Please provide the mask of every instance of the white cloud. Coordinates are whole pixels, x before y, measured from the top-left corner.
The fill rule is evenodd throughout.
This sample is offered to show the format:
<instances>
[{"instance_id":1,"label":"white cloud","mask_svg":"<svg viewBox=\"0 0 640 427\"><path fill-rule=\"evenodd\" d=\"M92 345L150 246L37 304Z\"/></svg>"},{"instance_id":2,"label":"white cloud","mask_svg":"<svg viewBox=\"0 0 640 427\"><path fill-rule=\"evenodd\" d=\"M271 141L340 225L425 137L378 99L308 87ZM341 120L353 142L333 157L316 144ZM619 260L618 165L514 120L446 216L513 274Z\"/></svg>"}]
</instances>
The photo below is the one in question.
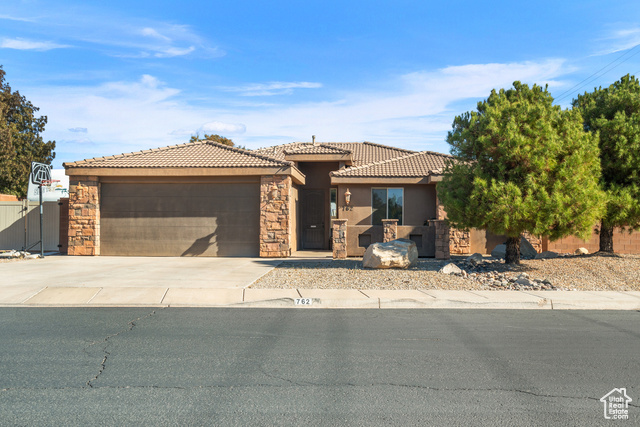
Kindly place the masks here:
<instances>
[{"instance_id":1,"label":"white cloud","mask_svg":"<svg viewBox=\"0 0 640 427\"><path fill-rule=\"evenodd\" d=\"M601 46L596 55L604 55L618 52L630 49L640 44L640 26L636 26L632 27L624 28L614 30L600 40L597 44Z\"/></svg>"},{"instance_id":2,"label":"white cloud","mask_svg":"<svg viewBox=\"0 0 640 427\"><path fill-rule=\"evenodd\" d=\"M75 133L87 133L88 131L88 129L84 127L75 127L73 128L69 128L68 131Z\"/></svg>"},{"instance_id":3,"label":"white cloud","mask_svg":"<svg viewBox=\"0 0 640 427\"><path fill-rule=\"evenodd\" d=\"M252 84L236 87L223 87L222 90L230 92L237 92L244 96L267 96L287 94L292 94L294 89L310 89L321 88L323 84L316 82L270 82L268 83L260 83Z\"/></svg>"},{"instance_id":4,"label":"white cloud","mask_svg":"<svg viewBox=\"0 0 640 427\"><path fill-rule=\"evenodd\" d=\"M0 48L4 48L20 50L27 50L46 51L54 49L72 47L68 45L58 44L53 42L47 41L36 41L19 38L10 39L8 38L3 38L0 42Z\"/></svg>"},{"instance_id":5,"label":"white cloud","mask_svg":"<svg viewBox=\"0 0 640 427\"><path fill-rule=\"evenodd\" d=\"M23 22L35 22L35 19L30 18L26 18L18 17L2 14L0 14L0 19L3 20L7 20Z\"/></svg>"},{"instance_id":6,"label":"white cloud","mask_svg":"<svg viewBox=\"0 0 640 427\"><path fill-rule=\"evenodd\" d=\"M515 80L530 83L564 85L560 78L568 71L561 59L549 60L498 64L473 64L447 67L438 70L411 72L377 85L385 91L351 90L331 99L328 93L324 102L296 102L294 97L286 102L262 105L258 108L234 103L237 98L210 98L206 106L200 98L197 106L184 97L179 89L169 87L154 76L144 75L138 81L110 82L94 87L61 87L25 89L21 91L49 118L45 138L59 141L57 162L187 142L192 134L215 133L233 137L234 142L251 148L300 140L310 140L312 133L321 141L361 141L366 140L420 150L448 151L444 140L455 115L475 108L478 100L487 97L492 89L509 88ZM84 152L66 142L68 130L75 127L78 122L91 129L91 143Z\"/></svg>"},{"instance_id":7,"label":"white cloud","mask_svg":"<svg viewBox=\"0 0 640 427\"><path fill-rule=\"evenodd\" d=\"M166 42L171 42L170 38L161 34L156 30L152 28L148 27L146 27L139 30L142 35L162 40Z\"/></svg>"},{"instance_id":8,"label":"white cloud","mask_svg":"<svg viewBox=\"0 0 640 427\"><path fill-rule=\"evenodd\" d=\"M240 134L245 133L247 127L243 124L226 123L217 121L214 121L203 124L198 130L202 134L206 133L210 134L213 133L226 135L229 134Z\"/></svg>"},{"instance_id":9,"label":"white cloud","mask_svg":"<svg viewBox=\"0 0 640 427\"><path fill-rule=\"evenodd\" d=\"M188 25L184 25L132 16L119 12L110 12L102 8L89 6L74 10L73 19L69 19L69 11L44 3L38 7L39 17L34 19L18 18L8 14L0 15L0 20L7 20L31 22L37 22L38 33L67 40L86 49L94 49L103 54L115 57L140 58L173 58L197 53L201 57L210 58L223 56L225 52L218 48ZM51 42L42 42L17 39L5 39L0 47L19 49L49 50L54 48L69 47Z\"/></svg>"},{"instance_id":10,"label":"white cloud","mask_svg":"<svg viewBox=\"0 0 640 427\"><path fill-rule=\"evenodd\" d=\"M178 48L172 47L161 49L156 49L158 50L154 55L155 57L160 58L167 58L179 56L183 56L195 51L195 46L191 46L187 48Z\"/></svg>"}]
</instances>

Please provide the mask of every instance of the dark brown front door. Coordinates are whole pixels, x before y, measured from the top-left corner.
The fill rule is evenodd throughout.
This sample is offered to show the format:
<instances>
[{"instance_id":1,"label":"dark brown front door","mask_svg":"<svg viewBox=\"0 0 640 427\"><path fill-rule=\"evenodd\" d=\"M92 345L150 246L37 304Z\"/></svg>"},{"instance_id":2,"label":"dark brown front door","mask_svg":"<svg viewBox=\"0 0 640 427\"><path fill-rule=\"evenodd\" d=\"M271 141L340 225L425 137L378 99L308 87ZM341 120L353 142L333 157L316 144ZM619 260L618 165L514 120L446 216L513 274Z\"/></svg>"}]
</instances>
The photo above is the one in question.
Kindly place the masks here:
<instances>
[{"instance_id":1,"label":"dark brown front door","mask_svg":"<svg viewBox=\"0 0 640 427\"><path fill-rule=\"evenodd\" d=\"M302 216L301 220L302 226L302 249L325 249L325 190L302 190Z\"/></svg>"}]
</instances>

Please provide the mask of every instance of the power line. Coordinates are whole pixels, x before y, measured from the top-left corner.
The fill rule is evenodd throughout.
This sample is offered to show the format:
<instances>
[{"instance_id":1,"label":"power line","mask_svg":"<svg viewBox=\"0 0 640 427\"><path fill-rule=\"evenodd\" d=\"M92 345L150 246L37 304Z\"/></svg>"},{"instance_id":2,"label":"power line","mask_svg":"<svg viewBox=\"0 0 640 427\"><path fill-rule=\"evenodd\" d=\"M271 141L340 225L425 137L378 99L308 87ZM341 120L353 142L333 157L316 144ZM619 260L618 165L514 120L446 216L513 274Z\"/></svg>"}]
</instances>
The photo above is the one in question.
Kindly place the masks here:
<instances>
[{"instance_id":1,"label":"power line","mask_svg":"<svg viewBox=\"0 0 640 427\"><path fill-rule=\"evenodd\" d=\"M640 53L640 50L637 51L632 55L623 60L622 59L636 49L640 44L637 44L628 50L617 58L607 64L603 67L580 82L564 92L554 99L557 102L565 98L571 94L575 89L579 89L617 67L630 59ZM603 72L602 71L610 67L611 68ZM616 65L615 63L619 61L622 61Z\"/></svg>"}]
</instances>

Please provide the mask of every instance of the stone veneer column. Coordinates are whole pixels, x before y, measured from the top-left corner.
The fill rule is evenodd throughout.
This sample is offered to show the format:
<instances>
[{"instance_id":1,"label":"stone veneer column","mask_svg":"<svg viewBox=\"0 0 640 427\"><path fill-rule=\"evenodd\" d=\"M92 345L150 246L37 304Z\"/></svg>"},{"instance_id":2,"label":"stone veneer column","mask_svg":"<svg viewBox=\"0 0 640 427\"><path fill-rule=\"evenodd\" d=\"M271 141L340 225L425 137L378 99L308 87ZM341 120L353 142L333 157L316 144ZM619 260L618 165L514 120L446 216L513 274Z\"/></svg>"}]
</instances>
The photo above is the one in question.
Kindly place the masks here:
<instances>
[{"instance_id":1,"label":"stone veneer column","mask_svg":"<svg viewBox=\"0 0 640 427\"><path fill-rule=\"evenodd\" d=\"M270 175L261 177L260 192L260 252L259 250L260 257L287 257L291 255L291 237L292 217L290 213L291 193L292 181L290 176L284 175ZM275 196L272 193L274 183L277 188Z\"/></svg>"},{"instance_id":2,"label":"stone veneer column","mask_svg":"<svg viewBox=\"0 0 640 427\"><path fill-rule=\"evenodd\" d=\"M438 220L442 220L447 219L447 214L437 195L436 196L436 219Z\"/></svg>"},{"instance_id":3,"label":"stone veneer column","mask_svg":"<svg viewBox=\"0 0 640 427\"><path fill-rule=\"evenodd\" d=\"M99 179L95 176L71 176L69 188L69 232L68 255L100 255L100 208Z\"/></svg>"},{"instance_id":4,"label":"stone veneer column","mask_svg":"<svg viewBox=\"0 0 640 427\"><path fill-rule=\"evenodd\" d=\"M333 259L347 259L347 219L333 219L332 222L332 231Z\"/></svg>"},{"instance_id":5,"label":"stone veneer column","mask_svg":"<svg viewBox=\"0 0 640 427\"><path fill-rule=\"evenodd\" d=\"M450 232L448 224L445 220L429 220L429 225L435 227L435 259L450 259Z\"/></svg>"},{"instance_id":6,"label":"stone veneer column","mask_svg":"<svg viewBox=\"0 0 640 427\"><path fill-rule=\"evenodd\" d=\"M383 242L389 242L393 240L397 239L397 227L398 219L382 219L383 229Z\"/></svg>"},{"instance_id":7,"label":"stone veneer column","mask_svg":"<svg viewBox=\"0 0 640 427\"><path fill-rule=\"evenodd\" d=\"M470 231L468 230L466 231L453 228L450 228L450 254L459 254L457 255L469 254L471 253L470 242Z\"/></svg>"},{"instance_id":8,"label":"stone veneer column","mask_svg":"<svg viewBox=\"0 0 640 427\"><path fill-rule=\"evenodd\" d=\"M540 253L544 251L544 247L545 243L543 239L543 237L534 235L527 232L524 232L521 236L525 237L538 253Z\"/></svg>"}]
</instances>

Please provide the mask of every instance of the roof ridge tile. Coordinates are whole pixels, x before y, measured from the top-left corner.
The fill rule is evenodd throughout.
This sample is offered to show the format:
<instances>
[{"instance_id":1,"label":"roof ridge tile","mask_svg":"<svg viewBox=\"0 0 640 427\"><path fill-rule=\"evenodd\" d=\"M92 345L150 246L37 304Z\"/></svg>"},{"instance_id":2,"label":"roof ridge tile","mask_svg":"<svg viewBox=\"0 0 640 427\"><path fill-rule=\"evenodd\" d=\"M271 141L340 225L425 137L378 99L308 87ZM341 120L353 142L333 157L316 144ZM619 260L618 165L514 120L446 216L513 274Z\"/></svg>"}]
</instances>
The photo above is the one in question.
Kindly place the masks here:
<instances>
[{"instance_id":1,"label":"roof ridge tile","mask_svg":"<svg viewBox=\"0 0 640 427\"><path fill-rule=\"evenodd\" d=\"M386 159L365 164L357 166L351 167L346 168L339 171L332 171L329 175L335 176L340 174L343 172L345 173L363 169L378 165L389 163L402 160L408 158L421 154L424 152L412 152L404 156L389 158L391 159Z\"/></svg>"}]
</instances>

